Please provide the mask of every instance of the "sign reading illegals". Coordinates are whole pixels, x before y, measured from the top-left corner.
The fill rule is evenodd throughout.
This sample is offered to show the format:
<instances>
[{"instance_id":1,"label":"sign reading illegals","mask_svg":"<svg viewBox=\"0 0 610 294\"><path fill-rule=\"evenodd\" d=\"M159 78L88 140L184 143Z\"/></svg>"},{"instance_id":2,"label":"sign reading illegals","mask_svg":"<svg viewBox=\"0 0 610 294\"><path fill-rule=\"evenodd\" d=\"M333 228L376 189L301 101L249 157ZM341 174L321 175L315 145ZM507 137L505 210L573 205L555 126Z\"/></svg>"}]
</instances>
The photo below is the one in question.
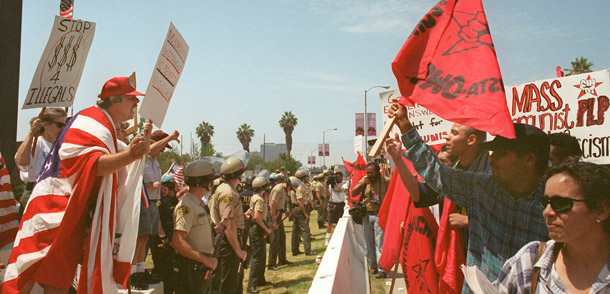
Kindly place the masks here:
<instances>
[{"instance_id":1,"label":"sign reading illegals","mask_svg":"<svg viewBox=\"0 0 610 294\"><path fill-rule=\"evenodd\" d=\"M609 99L610 93L610 80L609 69L565 77L549 79L516 85L506 89L507 104L514 122L526 123L536 126L548 133L564 132L576 137L579 141L583 154L584 160L600 164L610 164L610 136L608 132L610 125L605 119L610 105Z\"/></svg>"},{"instance_id":2,"label":"sign reading illegals","mask_svg":"<svg viewBox=\"0 0 610 294\"><path fill-rule=\"evenodd\" d=\"M449 131L453 123L443 119L416 103L414 106L406 106L409 119L424 141L429 145L444 144ZM388 120L388 114L392 99L399 99L401 96L399 90L393 90L380 93L381 106L383 114L383 123L385 124ZM394 126L389 135L393 138L395 133L401 134L397 126Z\"/></svg>"},{"instance_id":3,"label":"sign reading illegals","mask_svg":"<svg viewBox=\"0 0 610 294\"><path fill-rule=\"evenodd\" d=\"M161 128L166 112L179 79L183 70L188 53L189 47L174 25L170 21L170 26L159 56L151 77L140 111L141 116L151 120L155 126Z\"/></svg>"},{"instance_id":4,"label":"sign reading illegals","mask_svg":"<svg viewBox=\"0 0 610 294\"><path fill-rule=\"evenodd\" d=\"M50 36L36 70L22 108L27 109L45 107L68 107L72 106L82 74L85 63L95 33L95 23L78 19L69 19L56 16Z\"/></svg>"}]
</instances>

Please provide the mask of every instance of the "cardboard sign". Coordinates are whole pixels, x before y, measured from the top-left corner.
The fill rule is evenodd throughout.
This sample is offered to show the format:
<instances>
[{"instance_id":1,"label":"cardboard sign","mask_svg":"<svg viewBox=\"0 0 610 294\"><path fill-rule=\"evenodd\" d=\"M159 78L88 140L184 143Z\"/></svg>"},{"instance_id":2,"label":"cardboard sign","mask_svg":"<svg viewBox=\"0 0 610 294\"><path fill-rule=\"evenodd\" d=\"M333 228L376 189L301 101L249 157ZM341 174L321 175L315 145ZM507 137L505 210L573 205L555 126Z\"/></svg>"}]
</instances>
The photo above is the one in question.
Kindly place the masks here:
<instances>
[{"instance_id":1,"label":"cardboard sign","mask_svg":"<svg viewBox=\"0 0 610 294\"><path fill-rule=\"evenodd\" d=\"M82 74L85 63L95 33L95 23L78 19L68 19L56 15L52 31L36 70L22 108L26 109L46 107L67 107L72 106Z\"/></svg>"},{"instance_id":2,"label":"cardboard sign","mask_svg":"<svg viewBox=\"0 0 610 294\"><path fill-rule=\"evenodd\" d=\"M151 77L150 82L146 91L146 95L142 103L140 110L140 115L152 121L155 126L161 128L168 107L179 79L183 70L188 53L189 47L181 35L170 21L170 26L159 56Z\"/></svg>"},{"instance_id":3,"label":"cardboard sign","mask_svg":"<svg viewBox=\"0 0 610 294\"><path fill-rule=\"evenodd\" d=\"M443 119L417 104L413 107L407 106L408 117L411 122L426 144L431 145L440 144L444 144L446 138L453 123ZM380 99L383 116L382 114L384 126L388 121L388 112L393 99L399 99L401 96L399 90L390 90L392 91L380 92ZM401 134L398 127L394 126L389 135L393 138L395 133Z\"/></svg>"},{"instance_id":4,"label":"cardboard sign","mask_svg":"<svg viewBox=\"0 0 610 294\"><path fill-rule=\"evenodd\" d=\"M607 120L608 110L610 106L610 80L609 69L600 71L559 78L550 79L521 84L506 88L506 95L508 107L514 122L527 123L535 126L548 133L566 132L578 139L583 153L583 160L600 164L610 164L610 135L608 131L610 124Z\"/></svg>"}]
</instances>

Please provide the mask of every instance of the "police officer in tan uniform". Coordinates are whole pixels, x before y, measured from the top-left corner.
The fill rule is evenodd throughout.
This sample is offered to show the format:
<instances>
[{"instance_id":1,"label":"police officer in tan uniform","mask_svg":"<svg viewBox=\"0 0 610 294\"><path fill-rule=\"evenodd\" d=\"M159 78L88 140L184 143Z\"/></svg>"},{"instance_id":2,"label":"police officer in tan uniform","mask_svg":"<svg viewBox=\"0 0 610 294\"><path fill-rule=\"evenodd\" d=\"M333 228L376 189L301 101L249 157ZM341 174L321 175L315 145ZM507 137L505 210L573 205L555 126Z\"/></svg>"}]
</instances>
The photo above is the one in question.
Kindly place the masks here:
<instances>
[{"instance_id":1,"label":"police officer in tan uniform","mask_svg":"<svg viewBox=\"0 0 610 294\"><path fill-rule=\"evenodd\" d=\"M255 287L270 284L265 281L264 273L265 271L266 247L265 236L272 233L272 229L267 222L268 212L267 208L269 199L269 195L266 189L268 184L266 179L263 177L256 177L252 182L252 188L255 193L250 200L249 206L253 211L253 217L254 223L250 231L250 241L252 248L252 262L247 290L248 293L258 293ZM273 226L277 229L277 223Z\"/></svg>"},{"instance_id":2,"label":"police officer in tan uniform","mask_svg":"<svg viewBox=\"0 0 610 294\"><path fill-rule=\"evenodd\" d=\"M314 195L318 200L320 204L318 211L318 217L317 222L320 230L326 228L325 223L327 220L327 212L328 200L330 193L326 184L325 174L321 173L314 177L315 180L313 184Z\"/></svg>"},{"instance_id":3,"label":"police officer in tan uniform","mask_svg":"<svg viewBox=\"0 0 610 294\"><path fill-rule=\"evenodd\" d=\"M174 209L174 231L171 245L179 254L179 275L183 280L181 292L186 293L205 293L210 285L203 280L207 268L214 269L217 265L217 259L212 256L214 250L212 232L212 227L210 217L202 198L210 189L214 174L213 166L209 161L197 160L187 164L184 170L185 183L189 186L189 190L181 199Z\"/></svg>"},{"instance_id":4,"label":"police officer in tan uniform","mask_svg":"<svg viewBox=\"0 0 610 294\"><path fill-rule=\"evenodd\" d=\"M275 185L271 191L270 196L270 206L271 218L275 217L278 212L279 216L276 221L278 229L272 232L271 239L270 250L268 258L268 269L273 270L278 270L277 265L285 265L292 264L286 258L286 238L284 226L281 220L285 211L286 199L291 186L289 181L284 180L284 177L280 174L276 174L278 184ZM290 212L285 212L289 215L290 215Z\"/></svg>"},{"instance_id":5,"label":"police officer in tan uniform","mask_svg":"<svg viewBox=\"0 0 610 294\"><path fill-rule=\"evenodd\" d=\"M293 255L297 255L301 253L299 250L300 240L301 234L303 238L304 250L306 256L314 255L318 254L311 250L311 235L309 225L309 215L311 211L311 199L308 187L301 181L308 175L303 170L299 170L295 174L298 176L294 177L290 177L291 182L293 187L296 187L295 193L292 194L292 199L294 214L293 232L291 241L292 253Z\"/></svg>"},{"instance_id":6,"label":"police officer in tan uniform","mask_svg":"<svg viewBox=\"0 0 610 294\"><path fill-rule=\"evenodd\" d=\"M236 293L243 293L243 270L238 275L238 269L240 262L245 261L248 253L242 249L242 241L244 238L245 219L240 196L236 189L240 182L241 175L245 169L245 165L237 158L229 158L226 162L221 165L221 174L225 182L220 184L213 195L213 206L214 214L221 217L226 217L228 214L228 225L225 231L225 235L221 243L219 256L220 264L220 277L221 281L218 289L219 293L227 294Z\"/></svg>"}]
</instances>

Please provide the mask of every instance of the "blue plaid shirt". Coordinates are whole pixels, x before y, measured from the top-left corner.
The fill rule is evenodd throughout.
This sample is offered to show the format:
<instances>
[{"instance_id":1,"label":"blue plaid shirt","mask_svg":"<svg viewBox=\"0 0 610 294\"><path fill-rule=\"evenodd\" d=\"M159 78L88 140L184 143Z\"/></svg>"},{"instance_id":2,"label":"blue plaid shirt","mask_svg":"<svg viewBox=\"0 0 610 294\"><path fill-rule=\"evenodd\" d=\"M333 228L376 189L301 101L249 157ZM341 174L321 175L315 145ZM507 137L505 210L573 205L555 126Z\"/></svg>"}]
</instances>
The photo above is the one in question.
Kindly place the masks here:
<instances>
[{"instance_id":1,"label":"blue plaid shirt","mask_svg":"<svg viewBox=\"0 0 610 294\"><path fill-rule=\"evenodd\" d=\"M505 263L497 279L494 283L499 289L501 293L508 293L512 294L523 293L530 293L534 268L540 268L540 271L536 293L541 294L551 294L568 293L568 289L554 268L556 257L554 253L555 247L559 244L550 239L544 252L538 261L535 260L539 249L539 242L534 241L525 246L514 256ZM596 278L591 287L590 293L610 293L610 258Z\"/></svg>"},{"instance_id":2,"label":"blue plaid shirt","mask_svg":"<svg viewBox=\"0 0 610 294\"><path fill-rule=\"evenodd\" d=\"M466 265L475 265L492 281L496 280L504 262L515 254L522 247L529 242L536 240L549 240L548 231L542 215L542 208L538 199L543 193L543 186L527 194L520 194L512 193L501 183L497 181L489 174L472 172L454 169L441 164L435 153L422 140L416 130L412 129L401 136L407 150L402 155L412 162L415 169L432 189L448 198L459 206L466 207L469 218L469 237ZM465 284L462 293L470 293L470 289Z\"/></svg>"}]
</instances>

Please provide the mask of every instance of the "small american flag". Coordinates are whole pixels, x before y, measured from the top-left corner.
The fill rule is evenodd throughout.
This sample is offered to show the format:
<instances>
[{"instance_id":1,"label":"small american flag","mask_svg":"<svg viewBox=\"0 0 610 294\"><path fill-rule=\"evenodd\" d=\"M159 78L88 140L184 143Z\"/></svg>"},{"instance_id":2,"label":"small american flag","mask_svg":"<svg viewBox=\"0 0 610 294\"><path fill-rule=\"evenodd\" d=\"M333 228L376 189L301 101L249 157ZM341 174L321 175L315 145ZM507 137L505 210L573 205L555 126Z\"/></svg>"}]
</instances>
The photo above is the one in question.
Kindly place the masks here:
<instances>
[{"instance_id":1,"label":"small american flag","mask_svg":"<svg viewBox=\"0 0 610 294\"><path fill-rule=\"evenodd\" d=\"M60 16L71 19L73 18L73 13L74 1L72 0L61 0L60 5Z\"/></svg>"},{"instance_id":2,"label":"small american flag","mask_svg":"<svg viewBox=\"0 0 610 294\"><path fill-rule=\"evenodd\" d=\"M177 199L179 199L184 195L185 195L188 190L188 186L185 184L184 179L183 170L184 166L179 166L176 170L174 175L175 185L175 190Z\"/></svg>"},{"instance_id":3,"label":"small american flag","mask_svg":"<svg viewBox=\"0 0 610 294\"><path fill-rule=\"evenodd\" d=\"M10 177L3 158L0 154L0 165L1 163L0 172L0 249L15 239L19 223L18 220L18 213L14 197L10 183Z\"/></svg>"}]
</instances>

